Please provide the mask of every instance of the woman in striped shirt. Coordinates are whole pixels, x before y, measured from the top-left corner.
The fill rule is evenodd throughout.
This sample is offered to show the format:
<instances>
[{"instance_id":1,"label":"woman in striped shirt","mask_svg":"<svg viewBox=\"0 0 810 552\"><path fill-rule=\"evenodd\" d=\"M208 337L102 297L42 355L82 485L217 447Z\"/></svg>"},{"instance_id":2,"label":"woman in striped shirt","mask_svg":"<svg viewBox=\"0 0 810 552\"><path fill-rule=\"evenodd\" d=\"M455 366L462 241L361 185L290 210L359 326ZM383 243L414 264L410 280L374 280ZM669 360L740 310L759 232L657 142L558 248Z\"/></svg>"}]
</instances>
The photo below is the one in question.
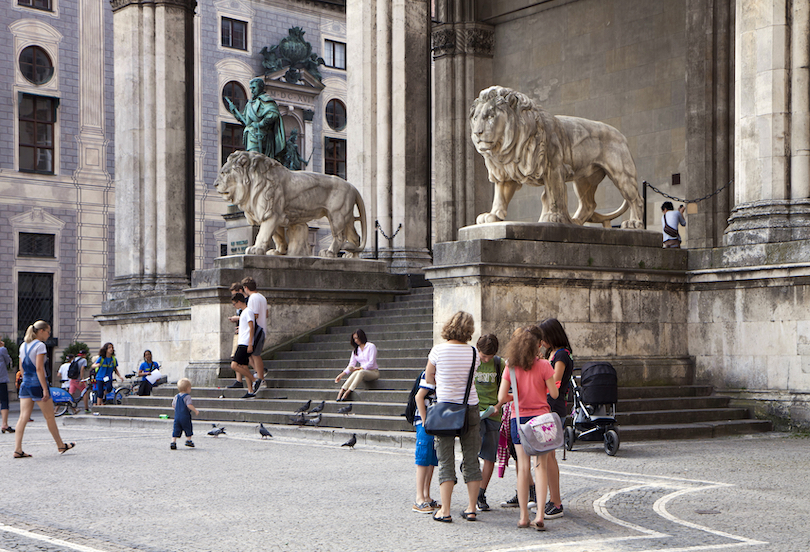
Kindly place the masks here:
<instances>
[{"instance_id":1,"label":"woman in striped shirt","mask_svg":"<svg viewBox=\"0 0 810 552\"><path fill-rule=\"evenodd\" d=\"M471 370L475 370L480 363L478 353L475 348L467 344L475 330L474 321L471 314L459 310L443 327L441 336L447 342L434 346L430 352L425 374L427 384L435 384L437 401L459 404L463 404ZM481 443L481 438L479 429L478 398L475 386L471 385L467 406L468 429L466 433L460 436L463 459L463 474L468 492L468 506L461 512L461 516L468 521L476 521L476 505L482 476L478 459ZM433 515L435 521L452 522L450 507L453 488L456 482L454 446L455 448L455 436L435 436L435 445L439 463L439 480L442 503L439 510Z\"/></svg>"}]
</instances>

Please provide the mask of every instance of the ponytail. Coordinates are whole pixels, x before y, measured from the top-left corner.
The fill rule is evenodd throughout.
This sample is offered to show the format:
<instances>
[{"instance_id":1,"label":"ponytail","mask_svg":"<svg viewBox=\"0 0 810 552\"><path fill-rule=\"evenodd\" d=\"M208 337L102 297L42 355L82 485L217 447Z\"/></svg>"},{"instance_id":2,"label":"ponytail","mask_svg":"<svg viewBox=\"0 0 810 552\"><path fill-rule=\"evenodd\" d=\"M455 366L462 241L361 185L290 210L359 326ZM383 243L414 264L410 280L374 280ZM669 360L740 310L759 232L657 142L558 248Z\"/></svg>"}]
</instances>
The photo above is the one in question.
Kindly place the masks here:
<instances>
[{"instance_id":1,"label":"ponytail","mask_svg":"<svg viewBox=\"0 0 810 552\"><path fill-rule=\"evenodd\" d=\"M30 343L36 339L35 332L51 327L48 323L42 320L38 320L27 328L24 338L24 343Z\"/></svg>"}]
</instances>

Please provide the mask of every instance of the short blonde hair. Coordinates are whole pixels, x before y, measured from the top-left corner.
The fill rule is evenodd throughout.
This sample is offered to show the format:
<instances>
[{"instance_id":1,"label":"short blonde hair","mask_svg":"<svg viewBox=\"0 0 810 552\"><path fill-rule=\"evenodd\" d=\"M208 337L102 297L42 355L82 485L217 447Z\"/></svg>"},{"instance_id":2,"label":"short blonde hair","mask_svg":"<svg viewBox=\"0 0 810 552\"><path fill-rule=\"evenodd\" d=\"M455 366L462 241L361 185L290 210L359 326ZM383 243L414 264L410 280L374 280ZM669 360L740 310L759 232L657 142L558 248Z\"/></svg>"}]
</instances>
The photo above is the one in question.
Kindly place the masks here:
<instances>
[{"instance_id":1,"label":"short blonde hair","mask_svg":"<svg viewBox=\"0 0 810 552\"><path fill-rule=\"evenodd\" d=\"M177 386L178 390L183 393L187 393L191 390L192 386L190 380L187 378L182 378L178 381Z\"/></svg>"},{"instance_id":2,"label":"short blonde hair","mask_svg":"<svg viewBox=\"0 0 810 552\"><path fill-rule=\"evenodd\" d=\"M474 320L471 314L463 311L457 311L444 326L441 333L441 337L447 341L454 340L466 343L470 340L475 330L475 325Z\"/></svg>"}]
</instances>

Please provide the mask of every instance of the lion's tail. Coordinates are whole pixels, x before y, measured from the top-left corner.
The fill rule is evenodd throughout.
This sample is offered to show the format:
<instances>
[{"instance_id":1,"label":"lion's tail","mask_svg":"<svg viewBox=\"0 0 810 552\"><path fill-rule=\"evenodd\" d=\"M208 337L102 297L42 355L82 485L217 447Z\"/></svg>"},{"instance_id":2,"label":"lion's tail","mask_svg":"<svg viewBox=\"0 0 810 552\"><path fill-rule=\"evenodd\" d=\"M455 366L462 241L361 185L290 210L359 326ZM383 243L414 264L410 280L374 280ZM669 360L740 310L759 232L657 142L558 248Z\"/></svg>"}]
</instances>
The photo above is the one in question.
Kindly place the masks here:
<instances>
[{"instance_id":1,"label":"lion's tail","mask_svg":"<svg viewBox=\"0 0 810 552\"><path fill-rule=\"evenodd\" d=\"M621 206L616 210L610 213L603 214L594 212L586 222L601 223L609 222L623 214L629 207L629 204L627 200L624 200Z\"/></svg>"},{"instance_id":2,"label":"lion's tail","mask_svg":"<svg viewBox=\"0 0 810 552\"><path fill-rule=\"evenodd\" d=\"M364 202L359 192L355 187L355 204L358 208L359 216L354 218L355 222L359 220L361 224L361 241L359 246L351 251L358 254L365 250L367 238L367 220Z\"/></svg>"}]
</instances>

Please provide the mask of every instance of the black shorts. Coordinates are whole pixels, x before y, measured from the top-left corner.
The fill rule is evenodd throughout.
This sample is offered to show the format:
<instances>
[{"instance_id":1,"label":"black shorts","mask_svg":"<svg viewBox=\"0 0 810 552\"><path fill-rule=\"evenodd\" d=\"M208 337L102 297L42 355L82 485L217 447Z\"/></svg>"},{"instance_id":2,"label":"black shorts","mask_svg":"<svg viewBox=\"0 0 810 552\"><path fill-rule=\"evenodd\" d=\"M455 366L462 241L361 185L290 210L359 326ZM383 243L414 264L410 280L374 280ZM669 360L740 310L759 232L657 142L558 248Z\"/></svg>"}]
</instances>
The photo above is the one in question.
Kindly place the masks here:
<instances>
[{"instance_id":1,"label":"black shorts","mask_svg":"<svg viewBox=\"0 0 810 552\"><path fill-rule=\"evenodd\" d=\"M240 365L248 366L250 361L249 360L249 355L247 349L247 345L238 345L235 353L232 359L235 362Z\"/></svg>"}]
</instances>

